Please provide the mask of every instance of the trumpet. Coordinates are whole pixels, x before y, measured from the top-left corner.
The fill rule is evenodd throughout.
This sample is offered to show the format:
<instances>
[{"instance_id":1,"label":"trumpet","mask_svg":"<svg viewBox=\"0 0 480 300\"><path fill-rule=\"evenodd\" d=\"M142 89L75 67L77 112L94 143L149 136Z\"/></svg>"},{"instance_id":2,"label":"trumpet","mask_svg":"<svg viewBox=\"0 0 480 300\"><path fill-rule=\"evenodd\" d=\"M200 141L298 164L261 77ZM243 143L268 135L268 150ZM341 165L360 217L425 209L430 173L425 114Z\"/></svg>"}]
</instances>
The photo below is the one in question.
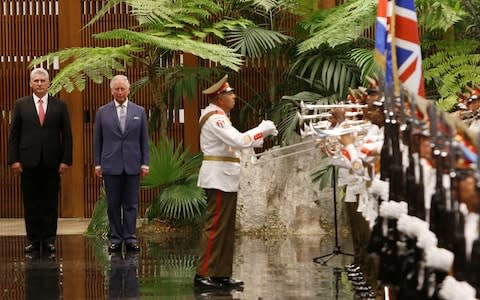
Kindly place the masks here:
<instances>
[{"instance_id":1,"label":"trumpet","mask_svg":"<svg viewBox=\"0 0 480 300\"><path fill-rule=\"evenodd\" d=\"M313 110L329 110L334 108L355 109L359 109L365 108L369 107L365 104L366 105L356 104L328 104L324 105L320 104L305 104L302 100L300 103L300 109L303 115L306 111Z\"/></svg>"},{"instance_id":2,"label":"trumpet","mask_svg":"<svg viewBox=\"0 0 480 300\"><path fill-rule=\"evenodd\" d=\"M287 157L296 156L316 150L320 150L331 157L338 155L342 146L340 140L340 136L347 134L354 134L358 140L366 134L371 123L364 120L351 120L355 118L363 115L362 109L367 107L367 105L351 104L330 104L326 105L314 104L305 104L302 100L297 115L299 122L302 141L291 145L267 150L257 154L253 154L251 158L251 162L257 164L286 158ZM349 111L345 112L345 117L351 119L346 119L341 123L341 127L330 129L332 125L331 122L325 119L333 115L328 111L335 108L352 109L358 109L358 111ZM260 156L263 160L256 161Z\"/></svg>"},{"instance_id":3,"label":"trumpet","mask_svg":"<svg viewBox=\"0 0 480 300\"><path fill-rule=\"evenodd\" d=\"M346 120L341 124L340 128L334 129L328 129L331 127L331 123L328 121L320 121L315 123L311 122L307 124L303 124L303 128L304 129L300 128L300 133L302 137L313 136L311 135L321 137L329 135L338 136L351 133L367 131L371 124L371 123L365 120Z\"/></svg>"},{"instance_id":4,"label":"trumpet","mask_svg":"<svg viewBox=\"0 0 480 300\"><path fill-rule=\"evenodd\" d=\"M299 120L299 124L302 125L307 120L311 120L324 119L329 117L333 115L329 112L325 112L316 114L303 114L299 112L297 112L297 116ZM359 116L363 116L363 112L361 111L357 111L355 112L345 112L345 117L350 118L358 117Z\"/></svg>"}]
</instances>

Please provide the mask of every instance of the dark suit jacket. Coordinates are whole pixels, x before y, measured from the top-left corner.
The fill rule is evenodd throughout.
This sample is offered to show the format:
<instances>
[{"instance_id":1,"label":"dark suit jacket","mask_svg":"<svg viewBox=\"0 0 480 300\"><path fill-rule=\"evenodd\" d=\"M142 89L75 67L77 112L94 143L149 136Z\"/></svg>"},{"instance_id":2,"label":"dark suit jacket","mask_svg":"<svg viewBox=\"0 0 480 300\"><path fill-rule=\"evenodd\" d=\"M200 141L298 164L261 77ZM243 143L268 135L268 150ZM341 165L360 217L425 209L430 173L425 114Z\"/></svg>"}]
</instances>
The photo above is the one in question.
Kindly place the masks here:
<instances>
[{"instance_id":1,"label":"dark suit jacket","mask_svg":"<svg viewBox=\"0 0 480 300\"><path fill-rule=\"evenodd\" d=\"M106 175L119 175L124 171L129 175L134 175L139 174L141 166L149 164L148 123L144 108L128 100L126 123L125 121L125 132L122 133L117 113L117 109L113 101L101 107L96 114L94 134L94 152L95 166L101 166L102 173Z\"/></svg>"},{"instance_id":2,"label":"dark suit jacket","mask_svg":"<svg viewBox=\"0 0 480 300\"><path fill-rule=\"evenodd\" d=\"M57 168L61 162L68 165L72 165L72 138L71 127L67 107L64 101L49 95L47 108L43 126L41 126L39 120L32 95L16 100L14 107L12 122L10 128L8 148L8 164L12 164L16 162L20 162L24 168L30 168L38 166L42 160L45 167Z\"/></svg>"}]
</instances>

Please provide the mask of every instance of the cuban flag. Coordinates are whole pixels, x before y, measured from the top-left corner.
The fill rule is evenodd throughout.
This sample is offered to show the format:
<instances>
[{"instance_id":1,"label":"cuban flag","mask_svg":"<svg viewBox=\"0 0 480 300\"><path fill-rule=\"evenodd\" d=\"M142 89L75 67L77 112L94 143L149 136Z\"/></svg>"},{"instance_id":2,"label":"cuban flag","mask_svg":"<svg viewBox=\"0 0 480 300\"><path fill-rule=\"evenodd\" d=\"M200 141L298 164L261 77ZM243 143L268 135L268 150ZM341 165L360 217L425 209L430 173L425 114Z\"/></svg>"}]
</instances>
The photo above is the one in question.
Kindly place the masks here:
<instances>
[{"instance_id":1,"label":"cuban flag","mask_svg":"<svg viewBox=\"0 0 480 300\"><path fill-rule=\"evenodd\" d=\"M413 0L379 0L377 9L376 30L376 58L377 62L385 72L385 85L396 83L397 91L399 83L403 84L409 91L421 96L425 95L420 43L418 29L415 5Z\"/></svg>"}]
</instances>

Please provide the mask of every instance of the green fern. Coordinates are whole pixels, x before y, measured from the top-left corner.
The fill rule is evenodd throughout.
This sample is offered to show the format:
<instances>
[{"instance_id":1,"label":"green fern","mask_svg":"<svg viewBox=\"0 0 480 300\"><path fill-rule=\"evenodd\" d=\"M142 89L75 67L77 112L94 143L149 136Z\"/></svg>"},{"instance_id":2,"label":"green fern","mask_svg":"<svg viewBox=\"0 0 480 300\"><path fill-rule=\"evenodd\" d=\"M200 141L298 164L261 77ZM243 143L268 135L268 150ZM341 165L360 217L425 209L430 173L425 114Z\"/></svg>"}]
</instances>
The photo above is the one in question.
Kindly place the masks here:
<instances>
[{"instance_id":1,"label":"green fern","mask_svg":"<svg viewBox=\"0 0 480 300\"><path fill-rule=\"evenodd\" d=\"M242 63L240 56L235 50L219 44L212 44L201 41L197 41L188 36L184 37L180 35L172 36L162 36L162 33L158 34L151 32L141 32L125 29L116 29L111 31L95 34L94 37L98 39L121 39L130 43L148 45L173 51L180 51L190 53L199 57L220 63L234 70L239 70L239 67Z\"/></svg>"},{"instance_id":2,"label":"green fern","mask_svg":"<svg viewBox=\"0 0 480 300\"><path fill-rule=\"evenodd\" d=\"M313 19L303 23L305 28L311 32L311 36L307 39L298 45L298 50L300 54L317 48L325 44L331 47L354 41L361 37L365 30L372 26L375 22L377 1L373 0L355 0L349 1L344 4L328 10L328 14L322 13L319 19Z\"/></svg>"},{"instance_id":3,"label":"green fern","mask_svg":"<svg viewBox=\"0 0 480 300\"><path fill-rule=\"evenodd\" d=\"M120 47L72 48L58 51L37 58L31 61L30 65L32 66L44 63L51 66L57 58L62 64L68 60L74 60L74 62L64 66L52 81L49 90L50 93L55 94L64 88L68 93L76 89L82 91L85 87L87 77L96 83L102 83L104 78L111 78L114 71L124 72L126 65L130 64L135 54L142 50L139 48L128 44Z\"/></svg>"},{"instance_id":4,"label":"green fern","mask_svg":"<svg viewBox=\"0 0 480 300\"><path fill-rule=\"evenodd\" d=\"M480 42L471 40L464 41L431 41L424 46L435 50L433 54L425 58L423 63L425 80L430 84L434 86L438 93L441 99L448 99L455 96L462 91L465 86L480 82L480 54L478 54L478 49Z\"/></svg>"},{"instance_id":5,"label":"green fern","mask_svg":"<svg viewBox=\"0 0 480 300\"><path fill-rule=\"evenodd\" d=\"M454 96L449 97L445 98L439 100L435 102L437 108L441 110L446 112L450 112L455 106L458 102L458 97Z\"/></svg>"},{"instance_id":6,"label":"green fern","mask_svg":"<svg viewBox=\"0 0 480 300\"><path fill-rule=\"evenodd\" d=\"M421 27L425 28L429 31L433 31L438 30L446 31L452 28L453 25L461 21L464 16L465 16L465 12L461 8L458 2L454 1L444 0L439 1L425 0L416 0L417 14L418 18L418 22Z\"/></svg>"},{"instance_id":7,"label":"green fern","mask_svg":"<svg viewBox=\"0 0 480 300\"><path fill-rule=\"evenodd\" d=\"M298 49L299 53L303 53L319 47L325 44L332 47L361 39L365 31L374 26L377 9L377 1L373 0L354 0L348 1L344 4L325 11L321 11L306 21L302 22L303 27L310 33L309 38L299 44ZM428 32L439 30L447 31L460 21L466 14L460 7L456 1L444 0L416 0L417 12L421 26Z\"/></svg>"}]
</instances>

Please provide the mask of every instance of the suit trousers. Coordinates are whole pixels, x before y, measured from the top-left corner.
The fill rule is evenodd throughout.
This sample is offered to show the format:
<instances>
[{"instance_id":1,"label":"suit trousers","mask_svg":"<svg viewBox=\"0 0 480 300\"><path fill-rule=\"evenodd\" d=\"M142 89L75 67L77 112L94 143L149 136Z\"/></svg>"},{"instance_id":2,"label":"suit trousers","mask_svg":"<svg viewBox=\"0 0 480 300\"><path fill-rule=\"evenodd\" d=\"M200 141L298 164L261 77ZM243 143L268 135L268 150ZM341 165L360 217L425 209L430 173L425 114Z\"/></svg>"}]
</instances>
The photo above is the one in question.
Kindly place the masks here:
<instances>
[{"instance_id":1,"label":"suit trousers","mask_svg":"<svg viewBox=\"0 0 480 300\"><path fill-rule=\"evenodd\" d=\"M107 208L110 230L110 239L112 243L119 244L123 242L128 243L136 243L137 239L136 234L136 225L139 190L139 175L128 175L124 172L120 175L103 175L106 195L107 199Z\"/></svg>"},{"instance_id":2,"label":"suit trousers","mask_svg":"<svg viewBox=\"0 0 480 300\"><path fill-rule=\"evenodd\" d=\"M41 166L32 168L24 168L21 174L21 188L23 196L24 211L24 215L27 237L30 242L34 243L43 242L54 242L56 237L58 214L58 197L60 178L57 168L49 168Z\"/></svg>"},{"instance_id":3,"label":"suit trousers","mask_svg":"<svg viewBox=\"0 0 480 300\"><path fill-rule=\"evenodd\" d=\"M197 269L197 275L204 277L231 277L232 272L235 232L235 225L237 196L237 192L225 192L215 189L205 189L207 200L207 212L200 243L200 254Z\"/></svg>"}]
</instances>

